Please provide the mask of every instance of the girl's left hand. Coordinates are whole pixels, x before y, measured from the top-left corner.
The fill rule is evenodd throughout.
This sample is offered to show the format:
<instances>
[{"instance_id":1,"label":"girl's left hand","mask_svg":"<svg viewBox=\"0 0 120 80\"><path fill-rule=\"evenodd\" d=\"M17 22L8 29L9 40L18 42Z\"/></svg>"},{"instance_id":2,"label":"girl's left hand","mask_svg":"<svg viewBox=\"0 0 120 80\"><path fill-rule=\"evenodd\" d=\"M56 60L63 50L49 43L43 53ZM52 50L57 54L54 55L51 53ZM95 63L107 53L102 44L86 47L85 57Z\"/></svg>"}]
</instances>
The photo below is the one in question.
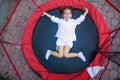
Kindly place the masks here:
<instances>
[{"instance_id":1,"label":"girl's left hand","mask_svg":"<svg viewBox=\"0 0 120 80\"><path fill-rule=\"evenodd\" d=\"M87 11L89 10L85 7L84 9L83 7L83 11Z\"/></svg>"}]
</instances>

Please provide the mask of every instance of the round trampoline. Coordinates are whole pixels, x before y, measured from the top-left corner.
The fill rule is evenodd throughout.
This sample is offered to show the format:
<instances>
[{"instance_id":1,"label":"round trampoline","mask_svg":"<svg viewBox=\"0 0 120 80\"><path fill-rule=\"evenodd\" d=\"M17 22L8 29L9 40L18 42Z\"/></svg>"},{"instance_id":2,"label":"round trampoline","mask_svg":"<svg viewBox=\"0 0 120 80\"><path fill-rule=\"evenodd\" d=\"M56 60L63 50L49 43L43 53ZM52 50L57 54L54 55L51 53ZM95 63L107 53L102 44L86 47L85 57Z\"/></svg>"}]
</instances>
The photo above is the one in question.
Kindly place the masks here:
<instances>
[{"instance_id":1,"label":"round trampoline","mask_svg":"<svg viewBox=\"0 0 120 80\"><path fill-rule=\"evenodd\" d=\"M77 41L75 41L71 50L71 52L75 52L77 53L81 51L82 51L87 59L87 61L85 62L81 61L81 59L77 58L64 58L60 59L53 56L52 57L51 55L49 60L45 60L45 56L46 52L48 49L51 50L56 51L56 39L55 35L58 27L56 26L58 25L52 22L46 17L41 17L38 21L35 27L32 39L32 47L35 54L38 59L41 63L43 65L50 71L58 73L68 73L75 72L84 68L88 65L96 54L95 51L97 49L98 43L98 33L96 27L91 19L87 16L84 22L81 24L77 26L76 31ZM80 16L80 15L84 13L80 10L75 9L73 18L76 18ZM48 12L58 17L61 17L58 9L54 10ZM47 25L46 23L47 21Z\"/></svg>"},{"instance_id":2,"label":"round trampoline","mask_svg":"<svg viewBox=\"0 0 120 80\"><path fill-rule=\"evenodd\" d=\"M72 79L76 80L79 78L81 78L83 80L88 80L90 76L88 74L86 69L92 66L102 66L105 60L105 57L101 56L101 55L98 51L99 48L104 44L104 40L107 38L109 38L109 34L104 34L102 33L109 32L109 29L104 19L97 9L87 2L83 0L60 0L54 1L56 0L51 0L37 8L32 15L27 23L23 34L22 41L22 48L24 55L25 58L27 62L32 69L33 70L41 76L43 80L47 79L48 80L53 80L51 79L60 80L63 78L63 79L68 80ZM74 9L74 13L73 18L77 19L76 18L83 14L82 8L85 7L89 8L89 12L87 16L86 17L85 21L78 25L75 32L77 37L77 41L73 42L73 46L71 50L71 52L75 52L77 53L81 50L84 54L87 60L86 62L82 62L79 58L62 58L60 59L53 56L50 56L49 60L46 60L45 57L46 51L49 49L55 51L56 51L56 40L57 38L55 36L57 29L57 24L53 23L46 17L41 17L43 11L45 11L49 13L58 17L61 17L59 11L60 7L64 7L62 6L72 6ZM109 42L105 47L106 48L103 49L108 50L109 46ZM48 76L49 74L49 78Z\"/></svg>"}]
</instances>

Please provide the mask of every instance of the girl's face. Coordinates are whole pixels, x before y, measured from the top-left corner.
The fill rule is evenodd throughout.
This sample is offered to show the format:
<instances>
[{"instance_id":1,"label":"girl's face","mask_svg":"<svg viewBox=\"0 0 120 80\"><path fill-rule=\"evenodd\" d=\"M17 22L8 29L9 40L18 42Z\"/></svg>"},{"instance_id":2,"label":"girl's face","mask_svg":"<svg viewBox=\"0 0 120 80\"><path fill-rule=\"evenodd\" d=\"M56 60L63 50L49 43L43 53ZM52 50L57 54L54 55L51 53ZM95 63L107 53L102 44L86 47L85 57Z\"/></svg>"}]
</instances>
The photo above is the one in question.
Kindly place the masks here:
<instances>
[{"instance_id":1,"label":"girl's face","mask_svg":"<svg viewBox=\"0 0 120 80\"><path fill-rule=\"evenodd\" d=\"M72 17L72 13L70 9L65 9L63 12L62 17L67 21Z\"/></svg>"}]
</instances>

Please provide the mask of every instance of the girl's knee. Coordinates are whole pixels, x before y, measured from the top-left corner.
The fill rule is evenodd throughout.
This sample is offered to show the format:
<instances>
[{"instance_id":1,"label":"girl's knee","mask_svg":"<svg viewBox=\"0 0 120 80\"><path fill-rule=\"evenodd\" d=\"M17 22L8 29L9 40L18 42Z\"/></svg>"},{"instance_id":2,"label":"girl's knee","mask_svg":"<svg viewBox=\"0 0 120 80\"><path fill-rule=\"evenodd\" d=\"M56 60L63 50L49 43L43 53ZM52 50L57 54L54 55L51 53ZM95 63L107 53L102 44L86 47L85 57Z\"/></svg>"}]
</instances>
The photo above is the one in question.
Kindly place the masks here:
<instances>
[{"instance_id":1,"label":"girl's knee","mask_svg":"<svg viewBox=\"0 0 120 80\"><path fill-rule=\"evenodd\" d=\"M58 59L59 58L63 58L63 53L59 53Z\"/></svg>"},{"instance_id":2,"label":"girl's knee","mask_svg":"<svg viewBox=\"0 0 120 80\"><path fill-rule=\"evenodd\" d=\"M61 53L58 58L63 58L63 55Z\"/></svg>"},{"instance_id":3,"label":"girl's knee","mask_svg":"<svg viewBox=\"0 0 120 80\"><path fill-rule=\"evenodd\" d=\"M69 53L64 53L64 57L66 58L69 58Z\"/></svg>"}]
</instances>

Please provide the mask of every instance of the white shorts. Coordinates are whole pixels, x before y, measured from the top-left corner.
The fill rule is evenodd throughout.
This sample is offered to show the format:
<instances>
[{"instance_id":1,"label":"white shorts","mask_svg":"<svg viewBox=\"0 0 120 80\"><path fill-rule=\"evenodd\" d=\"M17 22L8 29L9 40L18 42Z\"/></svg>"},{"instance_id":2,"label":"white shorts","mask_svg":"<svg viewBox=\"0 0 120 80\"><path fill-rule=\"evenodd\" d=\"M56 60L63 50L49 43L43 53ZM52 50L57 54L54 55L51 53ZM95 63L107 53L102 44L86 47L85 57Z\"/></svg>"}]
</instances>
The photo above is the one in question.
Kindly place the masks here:
<instances>
[{"instance_id":1,"label":"white shorts","mask_svg":"<svg viewBox=\"0 0 120 80\"><path fill-rule=\"evenodd\" d=\"M71 41L67 42L62 39L63 38L58 38L56 42L57 47L61 45L63 46L67 45L70 46L70 49L73 45L73 41Z\"/></svg>"}]
</instances>

